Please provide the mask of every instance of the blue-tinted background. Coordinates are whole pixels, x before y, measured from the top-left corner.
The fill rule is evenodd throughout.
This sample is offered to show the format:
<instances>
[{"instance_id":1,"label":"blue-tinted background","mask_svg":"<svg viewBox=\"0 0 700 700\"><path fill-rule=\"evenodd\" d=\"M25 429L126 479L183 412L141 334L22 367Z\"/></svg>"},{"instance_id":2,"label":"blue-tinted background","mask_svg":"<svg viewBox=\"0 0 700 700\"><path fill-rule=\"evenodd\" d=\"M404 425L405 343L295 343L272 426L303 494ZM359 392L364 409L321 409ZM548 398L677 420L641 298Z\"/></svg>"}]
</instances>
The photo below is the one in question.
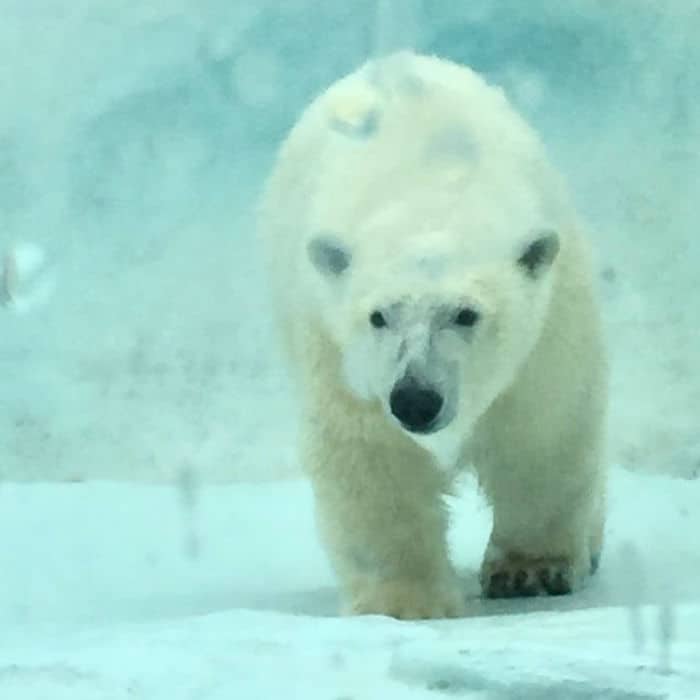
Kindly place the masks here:
<instances>
[{"instance_id":1,"label":"blue-tinted background","mask_svg":"<svg viewBox=\"0 0 700 700\"><path fill-rule=\"evenodd\" d=\"M48 301L22 315L0 310L0 478L172 478L188 467L205 479L263 479L295 470L293 408L271 333L251 221L255 197L276 148L304 105L325 86L376 53L407 46L466 62L500 85L541 132L553 158L569 178L594 243L613 369L610 459L626 466L693 475L700 467L697 419L700 414L700 245L696 221L700 191L700 3L694 0L659 3L646 0L548 2L544 0L406 1L252 0L101 0L0 0L0 253L25 240L43 247L55 291Z\"/></svg>"}]
</instances>

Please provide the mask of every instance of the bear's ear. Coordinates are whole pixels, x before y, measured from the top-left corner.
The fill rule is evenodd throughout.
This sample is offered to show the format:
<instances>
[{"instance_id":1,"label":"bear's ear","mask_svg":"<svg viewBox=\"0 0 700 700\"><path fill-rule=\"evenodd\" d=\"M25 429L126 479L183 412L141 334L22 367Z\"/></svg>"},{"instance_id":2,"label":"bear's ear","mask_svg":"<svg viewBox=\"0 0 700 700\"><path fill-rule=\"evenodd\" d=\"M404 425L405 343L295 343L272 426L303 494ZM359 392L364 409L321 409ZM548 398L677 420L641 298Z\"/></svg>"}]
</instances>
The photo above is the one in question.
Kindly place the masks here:
<instances>
[{"instance_id":1,"label":"bear's ear","mask_svg":"<svg viewBox=\"0 0 700 700\"><path fill-rule=\"evenodd\" d=\"M330 235L324 233L318 235L311 240L307 247L307 251L310 261L321 274L331 277L338 277L344 273L350 265L352 256L345 246L336 238Z\"/></svg>"},{"instance_id":2,"label":"bear's ear","mask_svg":"<svg viewBox=\"0 0 700 700\"><path fill-rule=\"evenodd\" d=\"M560 245L558 234L552 230L544 230L539 232L538 237L531 241L517 260L518 265L525 270L528 275L535 278L543 271L550 266L558 254Z\"/></svg>"}]
</instances>

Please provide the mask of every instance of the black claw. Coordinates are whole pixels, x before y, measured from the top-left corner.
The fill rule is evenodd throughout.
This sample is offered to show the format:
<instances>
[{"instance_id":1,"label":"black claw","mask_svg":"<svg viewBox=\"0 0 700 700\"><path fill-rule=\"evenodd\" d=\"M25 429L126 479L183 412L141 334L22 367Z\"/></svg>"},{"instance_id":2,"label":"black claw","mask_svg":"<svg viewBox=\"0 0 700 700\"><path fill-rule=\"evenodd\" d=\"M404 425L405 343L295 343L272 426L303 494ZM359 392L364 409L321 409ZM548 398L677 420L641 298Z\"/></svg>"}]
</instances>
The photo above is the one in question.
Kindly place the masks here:
<instances>
[{"instance_id":1,"label":"black claw","mask_svg":"<svg viewBox=\"0 0 700 700\"><path fill-rule=\"evenodd\" d=\"M564 571L558 571L550 582L548 587L546 589L549 594L554 596L567 594L571 593L571 586L567 576Z\"/></svg>"},{"instance_id":2,"label":"black claw","mask_svg":"<svg viewBox=\"0 0 700 700\"><path fill-rule=\"evenodd\" d=\"M491 598L504 598L511 597L510 586L509 587L510 578L508 574L504 572L498 572L490 576L487 591L487 596Z\"/></svg>"},{"instance_id":3,"label":"black claw","mask_svg":"<svg viewBox=\"0 0 700 700\"><path fill-rule=\"evenodd\" d=\"M542 566L533 572L534 576L528 576L528 569L519 569L512 575L506 571L498 571L490 575L483 584L483 593L486 598L500 598L533 597L545 593L552 596L559 596L568 594L572 592L571 573L567 565L561 563L560 568L552 570L552 566Z\"/></svg>"},{"instance_id":4,"label":"black claw","mask_svg":"<svg viewBox=\"0 0 700 700\"><path fill-rule=\"evenodd\" d=\"M537 584L533 582L528 585L527 582L528 576L526 571L522 570L517 572L514 581L514 590L517 595L525 597L532 597L538 595L538 589Z\"/></svg>"}]
</instances>

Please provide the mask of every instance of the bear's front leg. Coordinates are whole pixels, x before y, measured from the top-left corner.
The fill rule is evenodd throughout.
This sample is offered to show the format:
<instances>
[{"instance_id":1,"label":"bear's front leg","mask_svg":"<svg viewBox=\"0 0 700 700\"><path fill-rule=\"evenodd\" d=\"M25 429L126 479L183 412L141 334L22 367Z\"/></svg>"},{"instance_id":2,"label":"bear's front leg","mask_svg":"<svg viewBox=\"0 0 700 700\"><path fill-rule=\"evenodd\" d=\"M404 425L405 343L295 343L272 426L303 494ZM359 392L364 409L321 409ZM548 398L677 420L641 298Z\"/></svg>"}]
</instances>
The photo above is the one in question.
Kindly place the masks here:
<instances>
[{"instance_id":1,"label":"bear's front leg","mask_svg":"<svg viewBox=\"0 0 700 700\"><path fill-rule=\"evenodd\" d=\"M567 594L581 587L586 578L596 570L602 544L604 517L603 479L594 477L577 483L560 474L551 474L552 480L542 479L527 470L525 475L509 473L493 476L488 480L487 493L493 506L494 524L480 572L481 585L484 596L494 598Z\"/></svg>"},{"instance_id":2,"label":"bear's front leg","mask_svg":"<svg viewBox=\"0 0 700 700\"><path fill-rule=\"evenodd\" d=\"M464 612L464 601L456 575L448 559L446 536L447 515L442 498L444 479L431 464L426 454L399 434L391 438L348 429L354 423L351 416L343 426L329 426L318 423L307 440L305 460L313 483L319 531L340 582L344 600L343 609L346 614L380 614L402 619L458 617Z\"/></svg>"}]
</instances>

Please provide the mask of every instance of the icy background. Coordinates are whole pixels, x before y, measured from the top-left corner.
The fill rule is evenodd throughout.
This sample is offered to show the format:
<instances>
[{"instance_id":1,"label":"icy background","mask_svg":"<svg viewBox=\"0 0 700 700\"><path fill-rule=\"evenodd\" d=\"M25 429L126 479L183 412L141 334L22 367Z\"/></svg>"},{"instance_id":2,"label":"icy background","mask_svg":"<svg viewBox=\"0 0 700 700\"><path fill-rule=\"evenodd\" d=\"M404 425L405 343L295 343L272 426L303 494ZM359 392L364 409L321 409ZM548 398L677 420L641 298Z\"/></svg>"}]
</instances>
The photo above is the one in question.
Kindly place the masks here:
<instances>
[{"instance_id":1,"label":"icy background","mask_svg":"<svg viewBox=\"0 0 700 700\"><path fill-rule=\"evenodd\" d=\"M547 140L552 156L569 178L597 249L599 277L613 365L611 460L631 468L694 476L700 468L700 296L700 240L694 218L700 193L700 3L694 0L661 3L639 0L549 2L545 0L387 3L308 0L101 0L0 0L0 253L16 242L30 241L43 246L56 287L50 302L22 316L0 311L0 478L16 480L101 478L171 480L185 473L205 481L256 480L289 474L295 471L293 408L272 342L251 225L251 208L274 149L309 98L375 52L406 45L466 62L502 85Z\"/></svg>"}]
</instances>

